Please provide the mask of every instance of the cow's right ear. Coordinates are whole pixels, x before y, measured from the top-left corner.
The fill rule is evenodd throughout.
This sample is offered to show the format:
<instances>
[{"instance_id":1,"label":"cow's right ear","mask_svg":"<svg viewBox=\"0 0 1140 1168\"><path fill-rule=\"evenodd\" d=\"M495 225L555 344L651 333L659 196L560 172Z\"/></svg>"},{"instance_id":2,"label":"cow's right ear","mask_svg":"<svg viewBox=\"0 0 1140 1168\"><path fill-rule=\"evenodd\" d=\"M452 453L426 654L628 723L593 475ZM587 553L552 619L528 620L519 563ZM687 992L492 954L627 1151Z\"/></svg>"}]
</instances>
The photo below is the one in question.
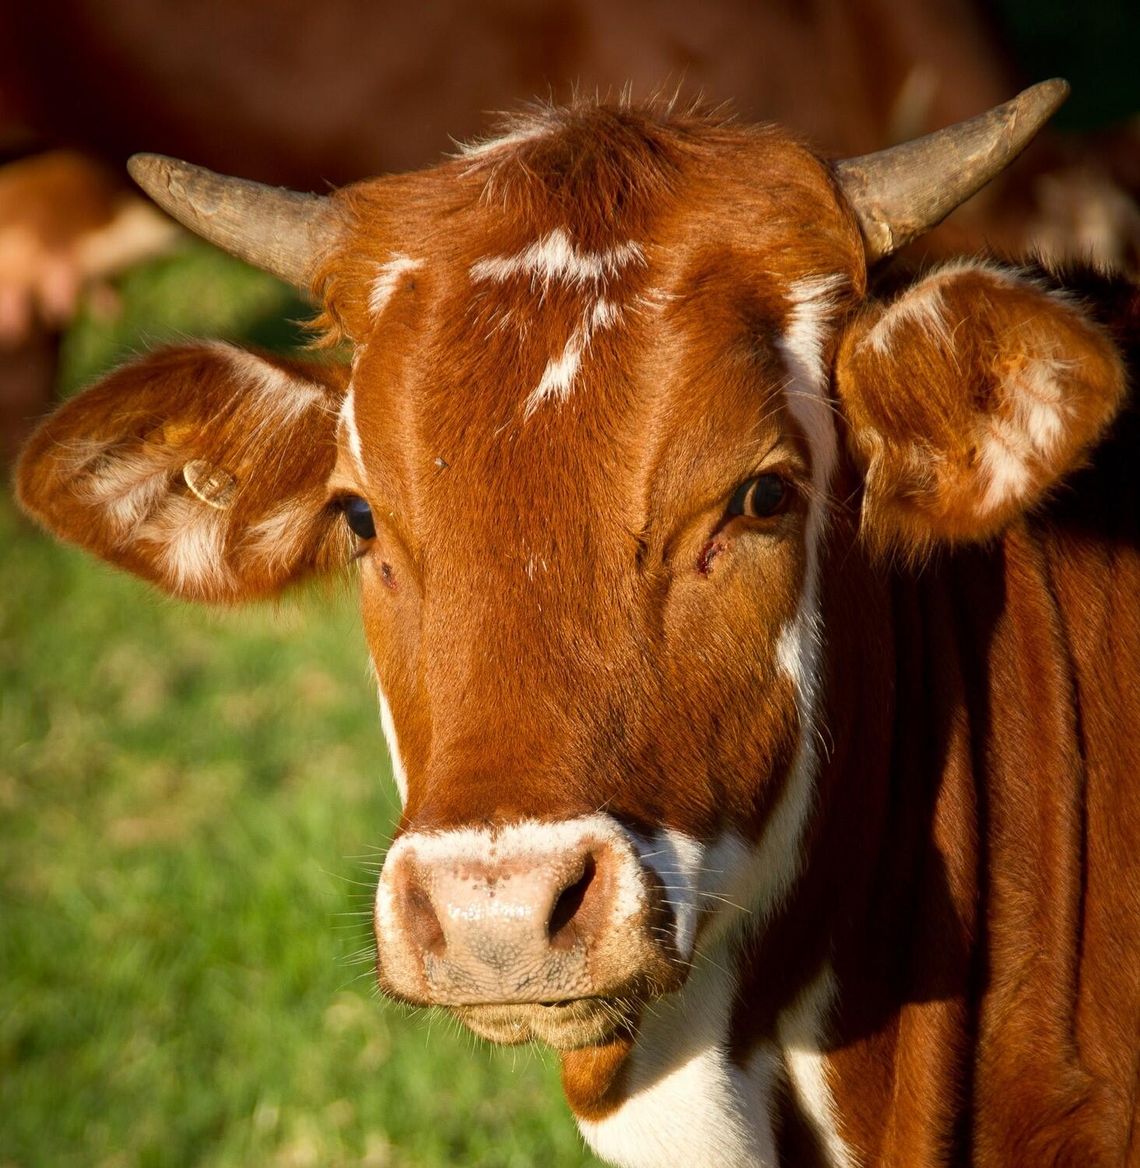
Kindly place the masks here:
<instances>
[{"instance_id":1,"label":"cow's right ear","mask_svg":"<svg viewBox=\"0 0 1140 1168\"><path fill-rule=\"evenodd\" d=\"M328 502L326 484L335 461L337 415L347 389L348 371L341 366L258 356L219 342L160 350L119 368L57 411L34 433L19 462L17 484L21 505L53 533L182 597L224 603L269 596L312 572L348 562L352 541L336 506Z\"/></svg>"}]
</instances>

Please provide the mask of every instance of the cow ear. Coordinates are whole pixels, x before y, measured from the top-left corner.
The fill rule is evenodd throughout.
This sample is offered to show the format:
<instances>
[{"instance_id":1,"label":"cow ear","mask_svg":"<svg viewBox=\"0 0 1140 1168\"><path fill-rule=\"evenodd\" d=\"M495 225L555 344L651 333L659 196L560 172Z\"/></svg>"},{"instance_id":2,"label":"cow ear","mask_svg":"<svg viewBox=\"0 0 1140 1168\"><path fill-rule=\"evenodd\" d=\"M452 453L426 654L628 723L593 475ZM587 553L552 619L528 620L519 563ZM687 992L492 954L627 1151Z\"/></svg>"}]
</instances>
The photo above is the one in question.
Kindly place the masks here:
<instances>
[{"instance_id":1,"label":"cow ear","mask_svg":"<svg viewBox=\"0 0 1140 1168\"><path fill-rule=\"evenodd\" d=\"M893 303L870 303L844 334L837 360L835 386L848 426L849 449L865 480L861 527L872 544L915 554L937 542L987 539L1035 503L1066 473L1076 467L1118 408L1126 385L1124 370L1113 343L1072 302L1023 276L975 261L943 269L912 284Z\"/></svg>"},{"instance_id":2,"label":"cow ear","mask_svg":"<svg viewBox=\"0 0 1140 1168\"><path fill-rule=\"evenodd\" d=\"M349 560L350 536L325 490L335 460L337 414L346 391L348 372L340 366L261 357L217 342L157 351L118 369L58 410L31 438L20 461L16 482L23 507L54 533L185 598L227 603L271 595L311 572Z\"/></svg>"}]
</instances>

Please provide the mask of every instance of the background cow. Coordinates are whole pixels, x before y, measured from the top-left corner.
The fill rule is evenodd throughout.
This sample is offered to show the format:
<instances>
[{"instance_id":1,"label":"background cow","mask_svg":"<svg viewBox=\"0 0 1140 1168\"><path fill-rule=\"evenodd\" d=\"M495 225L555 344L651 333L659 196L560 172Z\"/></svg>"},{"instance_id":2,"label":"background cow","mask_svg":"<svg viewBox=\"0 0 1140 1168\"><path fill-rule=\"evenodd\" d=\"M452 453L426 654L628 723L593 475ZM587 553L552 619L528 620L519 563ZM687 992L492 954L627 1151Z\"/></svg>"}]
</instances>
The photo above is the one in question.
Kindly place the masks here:
<instances>
[{"instance_id":1,"label":"background cow","mask_svg":"<svg viewBox=\"0 0 1140 1168\"><path fill-rule=\"evenodd\" d=\"M31 443L20 476L24 503L59 533L183 596L224 602L271 594L306 574L358 559L366 624L405 811L376 895L381 983L403 1000L451 1007L473 1030L503 1042L539 1037L563 1051L563 1084L587 1139L614 1163L1119 1163L1133 1145L1138 915L1133 882L1119 875L1137 853L1136 726L1140 624L1122 603L1138 582L1131 415L1055 505L1041 503L1084 462L1127 398L1119 348L1137 324L1135 289L1085 282L1104 316L1023 273L965 260L886 291L868 287L868 268L941 218L1016 150L1059 96L1051 85L946 138L828 167L784 134L671 111L595 108L538 112L437 170L360 185L329 201L258 189L155 158L138 164L139 178L186 222L276 273L320 290L327 337L352 344L353 365L283 363L214 344L169 350L127 366L63 409Z\"/></svg>"}]
</instances>

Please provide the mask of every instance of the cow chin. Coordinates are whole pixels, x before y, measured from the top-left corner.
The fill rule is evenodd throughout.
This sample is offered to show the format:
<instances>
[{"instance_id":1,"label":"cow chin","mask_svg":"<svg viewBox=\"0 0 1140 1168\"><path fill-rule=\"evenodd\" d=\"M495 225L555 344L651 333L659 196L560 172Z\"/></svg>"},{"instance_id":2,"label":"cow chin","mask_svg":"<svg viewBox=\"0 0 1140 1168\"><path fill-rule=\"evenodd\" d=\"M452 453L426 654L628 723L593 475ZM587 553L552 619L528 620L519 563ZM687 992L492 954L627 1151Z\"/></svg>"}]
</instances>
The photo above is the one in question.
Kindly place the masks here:
<instances>
[{"instance_id":1,"label":"cow chin","mask_svg":"<svg viewBox=\"0 0 1140 1168\"><path fill-rule=\"evenodd\" d=\"M452 1007L451 1013L478 1036L501 1045L517 1045L532 1041L542 1043L561 1052L602 1044L621 1032L628 1032L635 1024L640 1005L635 999L592 997L554 1003L502 1004L472 1005Z\"/></svg>"}]
</instances>

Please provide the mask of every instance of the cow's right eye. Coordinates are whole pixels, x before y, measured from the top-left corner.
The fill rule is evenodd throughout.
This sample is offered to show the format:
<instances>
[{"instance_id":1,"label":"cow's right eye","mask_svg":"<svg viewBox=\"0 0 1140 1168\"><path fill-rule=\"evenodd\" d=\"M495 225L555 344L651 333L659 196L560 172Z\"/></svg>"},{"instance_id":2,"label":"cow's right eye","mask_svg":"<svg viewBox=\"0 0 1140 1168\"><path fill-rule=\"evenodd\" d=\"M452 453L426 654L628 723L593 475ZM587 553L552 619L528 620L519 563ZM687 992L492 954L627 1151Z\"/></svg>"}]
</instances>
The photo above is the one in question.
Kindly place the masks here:
<instances>
[{"instance_id":1,"label":"cow's right eye","mask_svg":"<svg viewBox=\"0 0 1140 1168\"><path fill-rule=\"evenodd\" d=\"M343 500L341 505L348 525L355 535L364 540L375 538L376 533L374 519L370 506L367 501L358 496L347 496Z\"/></svg>"}]
</instances>

